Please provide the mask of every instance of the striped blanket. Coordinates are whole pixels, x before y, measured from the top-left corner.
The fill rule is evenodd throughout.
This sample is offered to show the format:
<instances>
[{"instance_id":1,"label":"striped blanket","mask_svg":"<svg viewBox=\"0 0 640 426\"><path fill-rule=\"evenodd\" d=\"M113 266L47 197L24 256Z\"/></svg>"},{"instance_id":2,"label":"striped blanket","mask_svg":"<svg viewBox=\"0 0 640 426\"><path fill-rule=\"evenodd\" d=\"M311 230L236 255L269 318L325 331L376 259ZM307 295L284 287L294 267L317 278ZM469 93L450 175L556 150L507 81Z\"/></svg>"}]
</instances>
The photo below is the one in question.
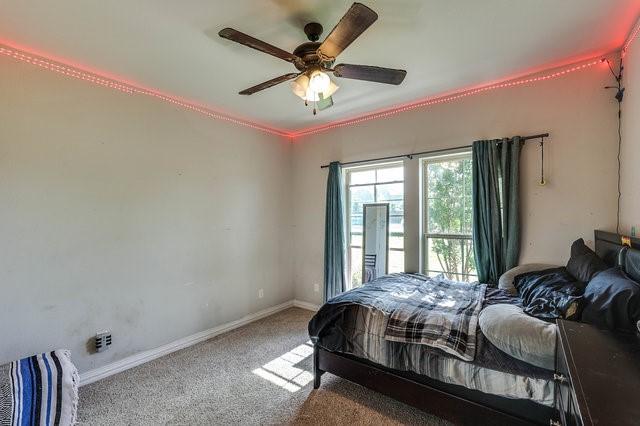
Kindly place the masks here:
<instances>
[{"instance_id":1,"label":"striped blanket","mask_svg":"<svg viewBox=\"0 0 640 426\"><path fill-rule=\"evenodd\" d=\"M46 353L25 358L0 367L0 426L75 425L76 419L78 396L78 386L79 380L77 370L71 361L69 350L57 350Z\"/></svg>"}]
</instances>

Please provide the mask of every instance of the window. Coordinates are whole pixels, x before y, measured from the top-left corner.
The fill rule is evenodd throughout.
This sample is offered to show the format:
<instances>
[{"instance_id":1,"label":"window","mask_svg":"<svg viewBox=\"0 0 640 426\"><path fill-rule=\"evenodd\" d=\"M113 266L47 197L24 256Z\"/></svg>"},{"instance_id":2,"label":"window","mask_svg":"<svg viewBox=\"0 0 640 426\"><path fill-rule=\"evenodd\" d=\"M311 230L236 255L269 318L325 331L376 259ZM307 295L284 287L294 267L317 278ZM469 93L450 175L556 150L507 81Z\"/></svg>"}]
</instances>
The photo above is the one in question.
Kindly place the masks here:
<instances>
[{"instance_id":1,"label":"window","mask_svg":"<svg viewBox=\"0 0 640 426\"><path fill-rule=\"evenodd\" d=\"M348 276L352 288L361 285L362 279L362 241L363 219L363 204L372 203L389 203L389 256L388 273L404 272L404 169L402 163L390 163L388 164L371 166L357 167L346 169L345 179L347 202L347 226L349 251L348 256Z\"/></svg>"},{"instance_id":2,"label":"window","mask_svg":"<svg viewBox=\"0 0 640 426\"><path fill-rule=\"evenodd\" d=\"M424 159L422 164L423 196L423 269L428 276L443 273L449 278L459 281L477 281L472 241L472 170L471 153L465 153Z\"/></svg>"}]
</instances>

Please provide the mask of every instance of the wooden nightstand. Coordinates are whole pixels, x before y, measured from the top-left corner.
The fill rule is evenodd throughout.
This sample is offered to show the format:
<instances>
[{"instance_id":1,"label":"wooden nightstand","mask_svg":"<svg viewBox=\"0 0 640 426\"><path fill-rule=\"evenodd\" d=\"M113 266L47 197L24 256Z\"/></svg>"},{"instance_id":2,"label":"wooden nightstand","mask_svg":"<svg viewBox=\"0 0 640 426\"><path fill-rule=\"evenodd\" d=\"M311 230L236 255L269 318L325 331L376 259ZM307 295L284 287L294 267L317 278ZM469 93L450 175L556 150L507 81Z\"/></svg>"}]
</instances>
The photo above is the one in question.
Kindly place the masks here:
<instances>
[{"instance_id":1,"label":"wooden nightstand","mask_svg":"<svg viewBox=\"0 0 640 426\"><path fill-rule=\"evenodd\" d=\"M555 381L556 385L556 407L559 413L558 425L640 425L640 338L634 334L624 335L598 329L590 325L571 321L557 320L558 332Z\"/></svg>"}]
</instances>

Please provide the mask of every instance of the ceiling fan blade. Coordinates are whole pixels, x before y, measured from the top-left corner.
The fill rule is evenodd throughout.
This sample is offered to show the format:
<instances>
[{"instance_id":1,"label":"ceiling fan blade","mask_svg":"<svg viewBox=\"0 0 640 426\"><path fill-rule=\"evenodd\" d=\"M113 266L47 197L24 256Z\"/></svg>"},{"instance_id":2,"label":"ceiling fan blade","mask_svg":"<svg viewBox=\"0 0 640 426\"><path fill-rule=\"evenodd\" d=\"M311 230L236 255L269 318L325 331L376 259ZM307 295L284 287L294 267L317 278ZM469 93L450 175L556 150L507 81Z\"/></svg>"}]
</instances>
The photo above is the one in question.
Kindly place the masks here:
<instances>
[{"instance_id":1,"label":"ceiling fan blade","mask_svg":"<svg viewBox=\"0 0 640 426\"><path fill-rule=\"evenodd\" d=\"M275 78L259 84L239 92L240 95L250 95L281 83L292 79L298 76L300 73L290 73Z\"/></svg>"},{"instance_id":2,"label":"ceiling fan blade","mask_svg":"<svg viewBox=\"0 0 640 426\"><path fill-rule=\"evenodd\" d=\"M246 46L271 55L295 64L301 62L301 58L263 41L231 28L224 28L218 33L220 37L239 43Z\"/></svg>"},{"instance_id":3,"label":"ceiling fan blade","mask_svg":"<svg viewBox=\"0 0 640 426\"><path fill-rule=\"evenodd\" d=\"M340 77L354 79L369 81L388 84L398 85L402 83L407 73L405 70L385 68L381 67L361 65L344 64L340 64L335 66L333 70L336 77Z\"/></svg>"},{"instance_id":4,"label":"ceiling fan blade","mask_svg":"<svg viewBox=\"0 0 640 426\"><path fill-rule=\"evenodd\" d=\"M378 19L378 14L366 6L360 3L354 3L323 42L319 48L323 55L330 57L335 58L370 26Z\"/></svg>"}]
</instances>

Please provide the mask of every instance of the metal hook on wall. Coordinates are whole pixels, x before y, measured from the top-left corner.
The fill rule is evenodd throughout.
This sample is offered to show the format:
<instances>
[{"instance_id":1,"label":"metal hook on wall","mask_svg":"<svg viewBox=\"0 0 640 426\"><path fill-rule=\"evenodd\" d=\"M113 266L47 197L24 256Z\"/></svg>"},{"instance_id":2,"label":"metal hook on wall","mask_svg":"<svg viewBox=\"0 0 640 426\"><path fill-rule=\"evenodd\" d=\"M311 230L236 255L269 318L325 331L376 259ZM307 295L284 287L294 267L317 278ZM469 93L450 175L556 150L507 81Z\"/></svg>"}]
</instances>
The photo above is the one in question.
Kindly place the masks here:
<instances>
[{"instance_id":1,"label":"metal hook on wall","mask_svg":"<svg viewBox=\"0 0 640 426\"><path fill-rule=\"evenodd\" d=\"M541 171L539 185L543 187L546 183L544 172L544 136L542 136L540 141L541 155Z\"/></svg>"}]
</instances>

